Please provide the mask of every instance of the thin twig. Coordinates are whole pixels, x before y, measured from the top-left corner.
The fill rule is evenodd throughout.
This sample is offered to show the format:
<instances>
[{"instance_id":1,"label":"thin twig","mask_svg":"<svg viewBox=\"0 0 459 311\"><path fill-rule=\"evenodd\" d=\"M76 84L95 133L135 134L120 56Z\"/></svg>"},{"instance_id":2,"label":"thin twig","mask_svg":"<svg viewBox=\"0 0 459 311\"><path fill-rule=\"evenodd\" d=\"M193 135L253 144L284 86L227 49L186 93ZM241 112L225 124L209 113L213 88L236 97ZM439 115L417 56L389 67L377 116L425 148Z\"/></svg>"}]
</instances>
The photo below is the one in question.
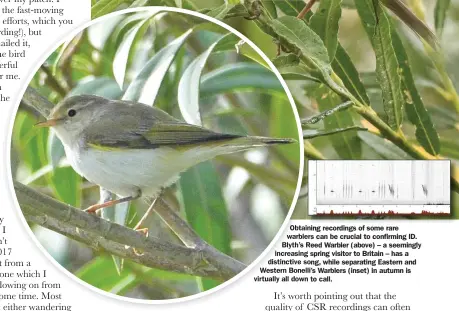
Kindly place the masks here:
<instances>
[{"instance_id":1,"label":"thin twig","mask_svg":"<svg viewBox=\"0 0 459 311\"><path fill-rule=\"evenodd\" d=\"M310 0L300 12L297 16L298 19L303 19L308 12L309 12L317 0Z\"/></svg>"},{"instance_id":2,"label":"thin twig","mask_svg":"<svg viewBox=\"0 0 459 311\"><path fill-rule=\"evenodd\" d=\"M58 93L61 97L66 97L64 96L68 93L68 89L59 83L59 81L55 78L50 70L47 66L43 65L39 68L46 74L46 80L51 88Z\"/></svg>"},{"instance_id":3,"label":"thin twig","mask_svg":"<svg viewBox=\"0 0 459 311\"><path fill-rule=\"evenodd\" d=\"M23 96L21 103L31 107L31 109L38 111L43 117L47 117L52 109L55 106L40 94L33 88L29 86L26 90Z\"/></svg>"},{"instance_id":4,"label":"thin twig","mask_svg":"<svg viewBox=\"0 0 459 311\"><path fill-rule=\"evenodd\" d=\"M66 83L68 88L72 89L74 85L72 76L72 72L71 63L74 55L78 52L83 41L85 31L82 31L72 39L70 43L65 47L61 57L58 62L57 66L61 69L63 78Z\"/></svg>"}]
</instances>

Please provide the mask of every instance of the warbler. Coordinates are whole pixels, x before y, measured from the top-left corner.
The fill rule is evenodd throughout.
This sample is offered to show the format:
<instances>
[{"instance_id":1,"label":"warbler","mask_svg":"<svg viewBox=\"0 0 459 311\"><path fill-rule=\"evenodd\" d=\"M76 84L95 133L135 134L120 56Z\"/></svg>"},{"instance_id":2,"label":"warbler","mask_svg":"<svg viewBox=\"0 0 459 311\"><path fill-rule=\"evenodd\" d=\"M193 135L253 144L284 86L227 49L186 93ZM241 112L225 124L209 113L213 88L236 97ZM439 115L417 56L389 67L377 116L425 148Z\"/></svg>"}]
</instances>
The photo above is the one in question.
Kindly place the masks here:
<instances>
[{"instance_id":1,"label":"warbler","mask_svg":"<svg viewBox=\"0 0 459 311\"><path fill-rule=\"evenodd\" d=\"M180 173L197 164L219 155L242 151L253 147L291 143L296 140L285 138L275 138L251 136L245 136L215 132L200 126L192 125L173 117L160 109L132 101L112 100L92 95L80 95L67 98L53 108L46 121L36 124L40 127L51 127L63 144L68 161L75 171L89 181L100 186L117 195L117 199L91 206L85 211L93 213L99 209L135 199L143 196L156 197L162 188L166 188L177 181Z\"/></svg>"}]
</instances>

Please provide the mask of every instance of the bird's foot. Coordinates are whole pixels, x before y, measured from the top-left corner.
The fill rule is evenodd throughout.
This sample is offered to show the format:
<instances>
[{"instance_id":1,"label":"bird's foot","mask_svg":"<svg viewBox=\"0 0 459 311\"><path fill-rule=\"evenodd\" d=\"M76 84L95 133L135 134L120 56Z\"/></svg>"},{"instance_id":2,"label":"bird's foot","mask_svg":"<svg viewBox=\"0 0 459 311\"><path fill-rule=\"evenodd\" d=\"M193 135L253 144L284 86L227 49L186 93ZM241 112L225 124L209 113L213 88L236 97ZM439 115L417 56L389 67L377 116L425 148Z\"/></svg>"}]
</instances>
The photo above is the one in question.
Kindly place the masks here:
<instances>
[{"instance_id":1,"label":"bird's foot","mask_svg":"<svg viewBox=\"0 0 459 311\"><path fill-rule=\"evenodd\" d=\"M149 232L148 228L135 228L134 230L146 236L144 237L148 237L149 233Z\"/></svg>"}]
</instances>

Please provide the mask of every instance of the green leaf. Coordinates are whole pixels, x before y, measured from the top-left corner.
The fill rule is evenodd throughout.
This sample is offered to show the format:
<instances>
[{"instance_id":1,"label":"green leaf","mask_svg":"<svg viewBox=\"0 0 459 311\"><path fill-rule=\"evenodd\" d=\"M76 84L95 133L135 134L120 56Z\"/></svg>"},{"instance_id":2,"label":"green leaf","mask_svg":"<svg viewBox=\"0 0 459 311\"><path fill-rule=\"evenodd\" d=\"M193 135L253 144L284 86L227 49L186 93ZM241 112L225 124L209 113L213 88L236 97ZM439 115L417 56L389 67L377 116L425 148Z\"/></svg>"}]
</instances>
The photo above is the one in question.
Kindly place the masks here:
<instances>
[{"instance_id":1,"label":"green leaf","mask_svg":"<svg viewBox=\"0 0 459 311\"><path fill-rule=\"evenodd\" d=\"M277 9L275 4L275 0L263 0L262 3L267 13L269 14L270 18L274 19L278 17L277 13ZM235 0L237 1L239 0Z\"/></svg>"},{"instance_id":2,"label":"green leaf","mask_svg":"<svg viewBox=\"0 0 459 311\"><path fill-rule=\"evenodd\" d=\"M129 85L123 97L124 100L131 100L149 105L153 105L160 87L169 67L174 59L180 48L193 30L191 29L186 32L163 48L151 58L140 72Z\"/></svg>"},{"instance_id":3,"label":"green leaf","mask_svg":"<svg viewBox=\"0 0 459 311\"><path fill-rule=\"evenodd\" d=\"M76 207L79 207L80 205L82 193L82 177L75 172L72 167L56 167L53 171L50 180L51 185L54 193L57 199L61 201Z\"/></svg>"},{"instance_id":4,"label":"green leaf","mask_svg":"<svg viewBox=\"0 0 459 311\"><path fill-rule=\"evenodd\" d=\"M300 61L299 57L296 54L290 53L289 54L283 55L278 56L274 59L272 61L276 68L279 69L285 67L295 66L299 65Z\"/></svg>"},{"instance_id":5,"label":"green leaf","mask_svg":"<svg viewBox=\"0 0 459 311\"><path fill-rule=\"evenodd\" d=\"M389 160L408 160L413 158L411 157L402 150L396 146L391 142L374 134L366 132L359 132L358 135L362 141L372 149L383 158Z\"/></svg>"},{"instance_id":6,"label":"green leaf","mask_svg":"<svg viewBox=\"0 0 459 311\"><path fill-rule=\"evenodd\" d=\"M225 65L202 76L200 87L200 96L203 97L211 96L223 93L246 91L250 91L256 89L260 91L265 91L269 93L273 92L284 92L283 88L276 76L272 72L258 64L252 63L239 62L239 63Z\"/></svg>"},{"instance_id":7,"label":"green leaf","mask_svg":"<svg viewBox=\"0 0 459 311\"><path fill-rule=\"evenodd\" d=\"M101 50L104 48L110 37L113 33L115 28L121 24L125 16L121 15L111 17L102 23L96 23L87 28L87 34L89 43L97 49Z\"/></svg>"},{"instance_id":8,"label":"green leaf","mask_svg":"<svg viewBox=\"0 0 459 311\"><path fill-rule=\"evenodd\" d=\"M306 139L310 139L318 137L333 135L341 133L341 134L350 131L366 131L367 129L362 127L356 126L350 126L352 127L342 128L338 128L331 130L325 130L307 129L303 130L303 138Z\"/></svg>"},{"instance_id":9,"label":"green leaf","mask_svg":"<svg viewBox=\"0 0 459 311\"><path fill-rule=\"evenodd\" d=\"M270 22L274 31L282 38L290 44L294 46L292 49L296 48L300 50L306 62L306 65L310 65L312 67L320 69L329 74L331 72L331 68L327 50L324 45L323 42L319 36L303 22L296 18L291 16L284 16Z\"/></svg>"},{"instance_id":10,"label":"green leaf","mask_svg":"<svg viewBox=\"0 0 459 311\"><path fill-rule=\"evenodd\" d=\"M120 284L124 284L134 282L136 278L135 275L126 269L119 275L117 271L113 265L111 258L103 256L105 257L97 257L86 264L74 273L75 275L83 281L97 288L113 293L118 293Z\"/></svg>"},{"instance_id":11,"label":"green leaf","mask_svg":"<svg viewBox=\"0 0 459 311\"><path fill-rule=\"evenodd\" d=\"M110 99L120 99L123 93L116 81L110 78L106 77L88 77L79 81L77 85L70 91L68 95L70 96L86 94L89 95L95 95Z\"/></svg>"},{"instance_id":12,"label":"green leaf","mask_svg":"<svg viewBox=\"0 0 459 311\"><path fill-rule=\"evenodd\" d=\"M62 158L64 158L65 154L64 146L60 140L56 135L54 131L51 131L48 137L48 158L50 161L51 165L53 169L58 167L60 162L61 162Z\"/></svg>"},{"instance_id":13,"label":"green leaf","mask_svg":"<svg viewBox=\"0 0 459 311\"><path fill-rule=\"evenodd\" d=\"M351 96L349 92L336 82L332 77L333 71L329 60L328 53L320 37L301 20L295 17L289 16L284 16L275 20L271 21L271 26L273 30L279 37L282 45L292 51L297 51L298 49L301 53L300 59L306 66L315 70L314 76L319 79L337 93L348 98Z\"/></svg>"},{"instance_id":14,"label":"green leaf","mask_svg":"<svg viewBox=\"0 0 459 311\"><path fill-rule=\"evenodd\" d=\"M306 5L304 1L292 0L284 0L282 1L276 1L276 5L284 14L292 16L297 16L298 14L304 7Z\"/></svg>"},{"instance_id":15,"label":"green leaf","mask_svg":"<svg viewBox=\"0 0 459 311\"><path fill-rule=\"evenodd\" d=\"M135 42L145 34L145 32L149 25L150 18L153 14L150 15L150 16L144 19L139 22L125 34L121 43L118 48L113 61L113 71L115 79L121 88L123 89L129 61L133 56L135 52Z\"/></svg>"},{"instance_id":16,"label":"green leaf","mask_svg":"<svg viewBox=\"0 0 459 311\"><path fill-rule=\"evenodd\" d=\"M14 141L18 143L18 150L23 158L24 162L31 172L35 172L45 166L47 162L46 152L47 146L47 139L49 131L47 130L40 130L33 126L37 122L30 114L20 111L17 115L15 122L15 128L19 129L15 138Z\"/></svg>"},{"instance_id":17,"label":"green leaf","mask_svg":"<svg viewBox=\"0 0 459 311\"><path fill-rule=\"evenodd\" d=\"M435 28L437 32L438 36L441 36L445 25L447 12L450 6L451 2L451 0L437 0L435 8L435 14L434 12L435 20Z\"/></svg>"},{"instance_id":18,"label":"green leaf","mask_svg":"<svg viewBox=\"0 0 459 311\"><path fill-rule=\"evenodd\" d=\"M323 82L314 75L312 75L311 70L307 68L304 65L300 64L298 66L280 67L279 71L284 79L287 80L306 80L310 83L321 83Z\"/></svg>"},{"instance_id":19,"label":"green leaf","mask_svg":"<svg viewBox=\"0 0 459 311\"><path fill-rule=\"evenodd\" d=\"M214 9L213 9L207 13L207 15L216 19L221 20L225 19L226 15L236 6L236 4L226 3Z\"/></svg>"},{"instance_id":20,"label":"green leaf","mask_svg":"<svg viewBox=\"0 0 459 311\"><path fill-rule=\"evenodd\" d=\"M188 222L201 238L222 252L229 255L231 254L231 241L232 237L228 213L224 197L223 196L218 174L211 162L203 162L191 168L182 174L179 182L183 200L183 207ZM212 280L201 279L201 285L204 291L214 287L220 283Z\"/></svg>"},{"instance_id":21,"label":"green leaf","mask_svg":"<svg viewBox=\"0 0 459 311\"><path fill-rule=\"evenodd\" d=\"M376 72L382 91L384 108L388 123L390 127L396 130L399 128L403 120L404 98L402 90L402 85L397 57L392 43L391 30L391 24L387 15L378 1L370 0L357 0L355 3L363 25L372 43L376 56Z\"/></svg>"},{"instance_id":22,"label":"green leaf","mask_svg":"<svg viewBox=\"0 0 459 311\"><path fill-rule=\"evenodd\" d=\"M459 143L457 139L453 140L449 139L441 139L442 153L444 155L451 158L459 160Z\"/></svg>"},{"instance_id":23,"label":"green leaf","mask_svg":"<svg viewBox=\"0 0 459 311\"><path fill-rule=\"evenodd\" d=\"M437 50L439 49L439 45L437 37L435 35L425 23L420 19L400 0L380 0L383 4L393 12L400 20L411 28L415 33L426 41L433 49Z\"/></svg>"},{"instance_id":24,"label":"green leaf","mask_svg":"<svg viewBox=\"0 0 459 311\"><path fill-rule=\"evenodd\" d=\"M243 55L248 58L256 62L269 69L272 69L260 55L258 52L253 49L250 45L246 43L242 40L240 40L236 46L236 52L241 55Z\"/></svg>"},{"instance_id":25,"label":"green leaf","mask_svg":"<svg viewBox=\"0 0 459 311\"><path fill-rule=\"evenodd\" d=\"M363 104L370 105L370 100L367 93L364 85L361 80L358 72L353 63L351 59L344 48L338 43L336 54L333 62L332 67L335 72L342 81L344 85L352 95L353 95Z\"/></svg>"},{"instance_id":26,"label":"green leaf","mask_svg":"<svg viewBox=\"0 0 459 311\"><path fill-rule=\"evenodd\" d=\"M192 61L185 70L179 82L178 89L178 104L183 117L188 123L192 124L201 125L202 123L199 108L199 101L200 99L199 92L202 70L203 70L208 59L213 50L218 44L223 37L221 37L210 46L205 52L201 54Z\"/></svg>"},{"instance_id":27,"label":"green leaf","mask_svg":"<svg viewBox=\"0 0 459 311\"><path fill-rule=\"evenodd\" d=\"M342 0L321 0L319 7L316 13L311 17L310 22L310 26L322 39L328 51L329 59L333 60L335 56L338 44L338 39L339 21L341 17L341 6Z\"/></svg>"},{"instance_id":28,"label":"green leaf","mask_svg":"<svg viewBox=\"0 0 459 311\"><path fill-rule=\"evenodd\" d=\"M325 134L319 135L320 136L335 134L330 139L335 150L340 157L344 159L360 159L362 149L360 140L357 136L356 132L351 130L362 129L355 126L352 115L349 111L340 111L342 112L329 114L326 119L324 117ZM324 113L334 109L340 109L342 101L340 97L324 86L317 89L314 93L320 110Z\"/></svg>"},{"instance_id":29,"label":"green leaf","mask_svg":"<svg viewBox=\"0 0 459 311\"><path fill-rule=\"evenodd\" d=\"M414 79L411 70L407 53L399 36L394 30L392 34L394 48L398 59L398 62L402 70L402 80L405 91L406 103L405 108L408 119L416 128L415 135L418 141L425 150L431 154L436 155L440 152L440 139L429 114L424 105L424 103L416 87Z\"/></svg>"},{"instance_id":30,"label":"green leaf","mask_svg":"<svg viewBox=\"0 0 459 311\"><path fill-rule=\"evenodd\" d=\"M97 18L115 11L116 8L126 1L127 0L101 0L91 7L91 15L92 19L96 19Z\"/></svg>"}]
</instances>

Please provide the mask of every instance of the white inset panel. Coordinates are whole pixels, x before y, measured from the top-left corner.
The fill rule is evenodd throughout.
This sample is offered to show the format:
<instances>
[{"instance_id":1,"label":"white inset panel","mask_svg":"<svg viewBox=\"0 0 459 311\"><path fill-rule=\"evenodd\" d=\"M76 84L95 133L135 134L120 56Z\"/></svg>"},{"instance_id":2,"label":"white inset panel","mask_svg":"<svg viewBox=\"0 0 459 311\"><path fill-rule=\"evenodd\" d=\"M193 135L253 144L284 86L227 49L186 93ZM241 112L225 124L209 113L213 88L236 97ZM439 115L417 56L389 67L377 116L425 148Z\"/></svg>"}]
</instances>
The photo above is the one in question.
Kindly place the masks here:
<instances>
[{"instance_id":1,"label":"white inset panel","mask_svg":"<svg viewBox=\"0 0 459 311\"><path fill-rule=\"evenodd\" d=\"M403 213L430 212L435 213L435 206L445 206L439 210L445 213L446 205L449 213L450 197L450 162L446 160L422 161L374 160L350 161L346 160L325 160L321 161L309 161L309 177L310 214L315 214L323 210L332 210L337 213L337 208L343 213L362 213L363 206L368 206L365 213L370 212L384 213L384 211L398 213L393 205L400 205L399 211L403 210ZM377 211L371 206L388 206L387 209ZM311 212L314 208L316 212Z\"/></svg>"}]
</instances>

